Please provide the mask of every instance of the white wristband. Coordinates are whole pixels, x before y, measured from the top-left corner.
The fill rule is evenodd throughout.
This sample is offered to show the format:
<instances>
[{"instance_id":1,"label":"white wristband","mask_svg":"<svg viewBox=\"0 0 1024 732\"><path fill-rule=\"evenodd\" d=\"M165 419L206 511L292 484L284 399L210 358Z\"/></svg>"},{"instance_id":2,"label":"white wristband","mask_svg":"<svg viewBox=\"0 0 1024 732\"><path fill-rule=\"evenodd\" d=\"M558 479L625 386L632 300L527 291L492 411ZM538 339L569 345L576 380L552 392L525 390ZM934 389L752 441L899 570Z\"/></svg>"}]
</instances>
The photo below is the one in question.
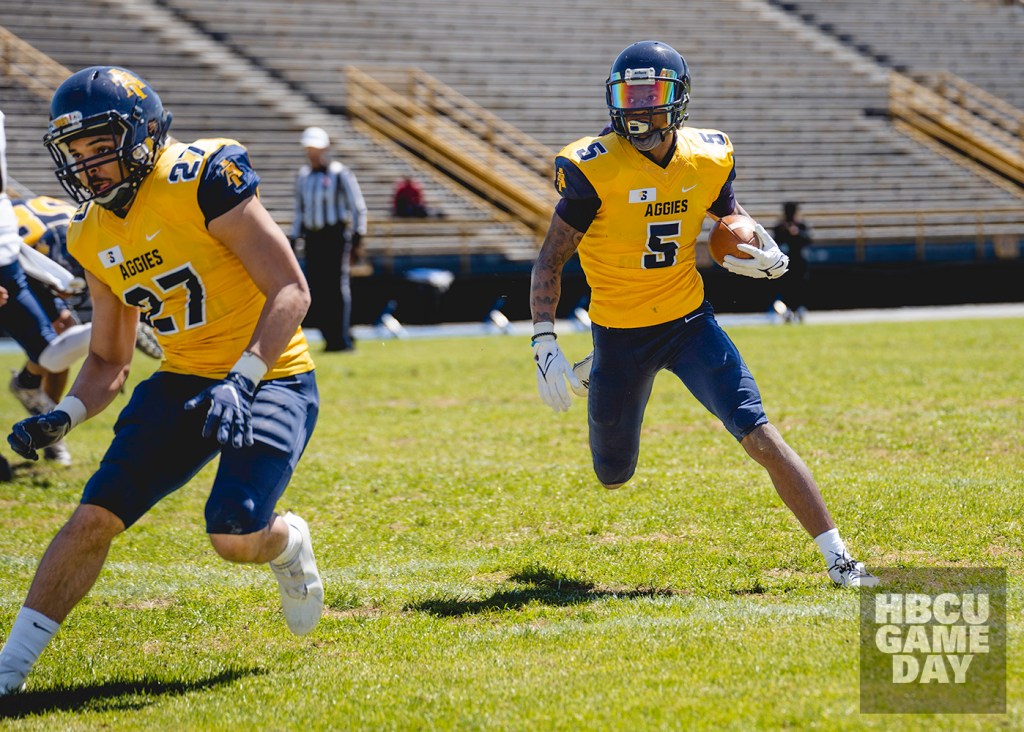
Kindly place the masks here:
<instances>
[{"instance_id":1,"label":"white wristband","mask_svg":"<svg viewBox=\"0 0 1024 732\"><path fill-rule=\"evenodd\" d=\"M269 369L266 363L256 355L249 351L245 351L233 367L230 372L237 372L251 381L254 385L258 385Z\"/></svg>"},{"instance_id":2,"label":"white wristband","mask_svg":"<svg viewBox=\"0 0 1024 732\"><path fill-rule=\"evenodd\" d=\"M554 323L547 321L540 321L533 324L533 332L534 336L541 334L555 333Z\"/></svg>"},{"instance_id":3,"label":"white wristband","mask_svg":"<svg viewBox=\"0 0 1024 732\"><path fill-rule=\"evenodd\" d=\"M87 409L83 402L78 398L69 394L63 398L54 408L52 411L62 411L70 417L71 429L80 424L87 419Z\"/></svg>"}]
</instances>

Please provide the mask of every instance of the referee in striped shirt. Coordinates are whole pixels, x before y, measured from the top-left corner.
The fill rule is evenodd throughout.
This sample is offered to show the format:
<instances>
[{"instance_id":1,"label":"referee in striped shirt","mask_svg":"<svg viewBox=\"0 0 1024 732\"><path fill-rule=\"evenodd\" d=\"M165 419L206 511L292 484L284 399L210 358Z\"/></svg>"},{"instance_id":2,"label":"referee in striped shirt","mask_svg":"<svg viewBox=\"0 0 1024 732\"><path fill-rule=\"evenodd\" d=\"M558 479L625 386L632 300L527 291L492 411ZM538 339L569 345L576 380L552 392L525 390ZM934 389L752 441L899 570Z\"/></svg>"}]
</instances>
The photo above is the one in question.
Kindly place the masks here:
<instances>
[{"instance_id":1,"label":"referee in striped shirt","mask_svg":"<svg viewBox=\"0 0 1024 732\"><path fill-rule=\"evenodd\" d=\"M350 268L353 252L359 252L367 224L367 210L356 176L342 163L330 159L330 138L325 130L311 126L303 132L301 143L305 149L309 162L300 169L295 186L295 205L292 236L293 240L303 239L305 243L305 271L311 294L311 303L305 324L319 329L323 335L326 351L352 351L355 345L350 332L351 310Z\"/></svg>"}]
</instances>

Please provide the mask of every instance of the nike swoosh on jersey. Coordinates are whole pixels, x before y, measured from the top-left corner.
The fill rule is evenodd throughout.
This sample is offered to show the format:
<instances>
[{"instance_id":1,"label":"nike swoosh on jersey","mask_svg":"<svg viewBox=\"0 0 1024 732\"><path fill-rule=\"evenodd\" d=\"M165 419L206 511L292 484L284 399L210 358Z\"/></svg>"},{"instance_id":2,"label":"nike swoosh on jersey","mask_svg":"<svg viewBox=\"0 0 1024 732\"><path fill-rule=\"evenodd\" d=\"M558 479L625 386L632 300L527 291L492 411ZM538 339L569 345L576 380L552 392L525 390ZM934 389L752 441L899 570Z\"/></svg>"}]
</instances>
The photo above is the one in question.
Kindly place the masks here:
<instances>
[{"instance_id":1,"label":"nike swoosh on jersey","mask_svg":"<svg viewBox=\"0 0 1024 732\"><path fill-rule=\"evenodd\" d=\"M694 184L693 186L687 187L682 188L681 191L682 193L686 193L692 190L697 187L698 184Z\"/></svg>"},{"instance_id":2,"label":"nike swoosh on jersey","mask_svg":"<svg viewBox=\"0 0 1024 732\"><path fill-rule=\"evenodd\" d=\"M162 230L158 230L150 234L146 235L146 239L147 241L151 241L158 235L159 235Z\"/></svg>"}]
</instances>

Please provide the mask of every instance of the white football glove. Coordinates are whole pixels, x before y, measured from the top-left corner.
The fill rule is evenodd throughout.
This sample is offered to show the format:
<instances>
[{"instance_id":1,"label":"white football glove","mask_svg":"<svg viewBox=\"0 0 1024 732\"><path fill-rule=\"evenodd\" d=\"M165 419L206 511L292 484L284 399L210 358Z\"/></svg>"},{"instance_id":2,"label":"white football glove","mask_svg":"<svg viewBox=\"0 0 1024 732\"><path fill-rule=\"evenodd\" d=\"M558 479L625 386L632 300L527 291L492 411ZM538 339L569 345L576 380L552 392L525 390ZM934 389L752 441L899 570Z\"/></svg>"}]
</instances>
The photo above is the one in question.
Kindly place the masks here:
<instances>
[{"instance_id":1,"label":"white football glove","mask_svg":"<svg viewBox=\"0 0 1024 732\"><path fill-rule=\"evenodd\" d=\"M567 379L574 390L582 389L582 385L573 371L572 366L557 345L552 323L535 323L535 334L533 339L534 357L537 369L537 381L538 391L543 401L556 412L566 412L571 405L571 398L565 383Z\"/></svg>"},{"instance_id":2,"label":"white football glove","mask_svg":"<svg viewBox=\"0 0 1024 732\"><path fill-rule=\"evenodd\" d=\"M780 277L788 271L789 257L779 249L777 244L760 223L755 222L754 227L755 234L761 246L758 248L748 244L738 244L737 249L750 255L752 259L741 258L731 255L726 255L723 259L723 266L732 273L749 277L773 279Z\"/></svg>"}]
</instances>

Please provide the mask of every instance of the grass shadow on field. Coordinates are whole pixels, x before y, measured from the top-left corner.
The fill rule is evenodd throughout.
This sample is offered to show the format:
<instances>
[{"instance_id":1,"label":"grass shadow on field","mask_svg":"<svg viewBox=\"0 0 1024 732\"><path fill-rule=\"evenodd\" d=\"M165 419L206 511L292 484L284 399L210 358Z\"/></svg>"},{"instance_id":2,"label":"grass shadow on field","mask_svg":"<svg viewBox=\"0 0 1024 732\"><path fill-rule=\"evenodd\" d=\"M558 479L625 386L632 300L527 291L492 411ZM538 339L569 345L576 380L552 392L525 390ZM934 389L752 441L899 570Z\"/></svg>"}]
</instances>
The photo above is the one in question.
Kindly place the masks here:
<instances>
[{"instance_id":1,"label":"grass shadow on field","mask_svg":"<svg viewBox=\"0 0 1024 732\"><path fill-rule=\"evenodd\" d=\"M477 600L460 598L438 598L426 600L407 606L407 610L424 612L441 617L459 617L491 611L518 610L532 603L537 603L550 606L568 606L597 601L606 598L630 598L664 596L676 594L673 590L662 588L638 588L619 590L599 589L590 581L572 577L541 567L530 567L510 575L508 580L524 587L499 591L486 598Z\"/></svg>"},{"instance_id":2,"label":"grass shadow on field","mask_svg":"<svg viewBox=\"0 0 1024 732\"><path fill-rule=\"evenodd\" d=\"M171 681L149 678L131 681L118 681L24 692L0 698L0 720L26 717L37 714L66 711L77 712L88 711L136 710L146 707L159 697L180 695L196 691L205 691L249 676L266 674L265 670L258 668L232 669L204 678L188 681Z\"/></svg>"},{"instance_id":3,"label":"grass shadow on field","mask_svg":"<svg viewBox=\"0 0 1024 732\"><path fill-rule=\"evenodd\" d=\"M46 489L57 488L62 486L61 478L67 480L70 476L63 474L69 471L63 466L48 463L43 460L35 461L26 460L22 462L9 462L9 468L12 475L9 481L17 480L29 483L31 488Z\"/></svg>"}]
</instances>

